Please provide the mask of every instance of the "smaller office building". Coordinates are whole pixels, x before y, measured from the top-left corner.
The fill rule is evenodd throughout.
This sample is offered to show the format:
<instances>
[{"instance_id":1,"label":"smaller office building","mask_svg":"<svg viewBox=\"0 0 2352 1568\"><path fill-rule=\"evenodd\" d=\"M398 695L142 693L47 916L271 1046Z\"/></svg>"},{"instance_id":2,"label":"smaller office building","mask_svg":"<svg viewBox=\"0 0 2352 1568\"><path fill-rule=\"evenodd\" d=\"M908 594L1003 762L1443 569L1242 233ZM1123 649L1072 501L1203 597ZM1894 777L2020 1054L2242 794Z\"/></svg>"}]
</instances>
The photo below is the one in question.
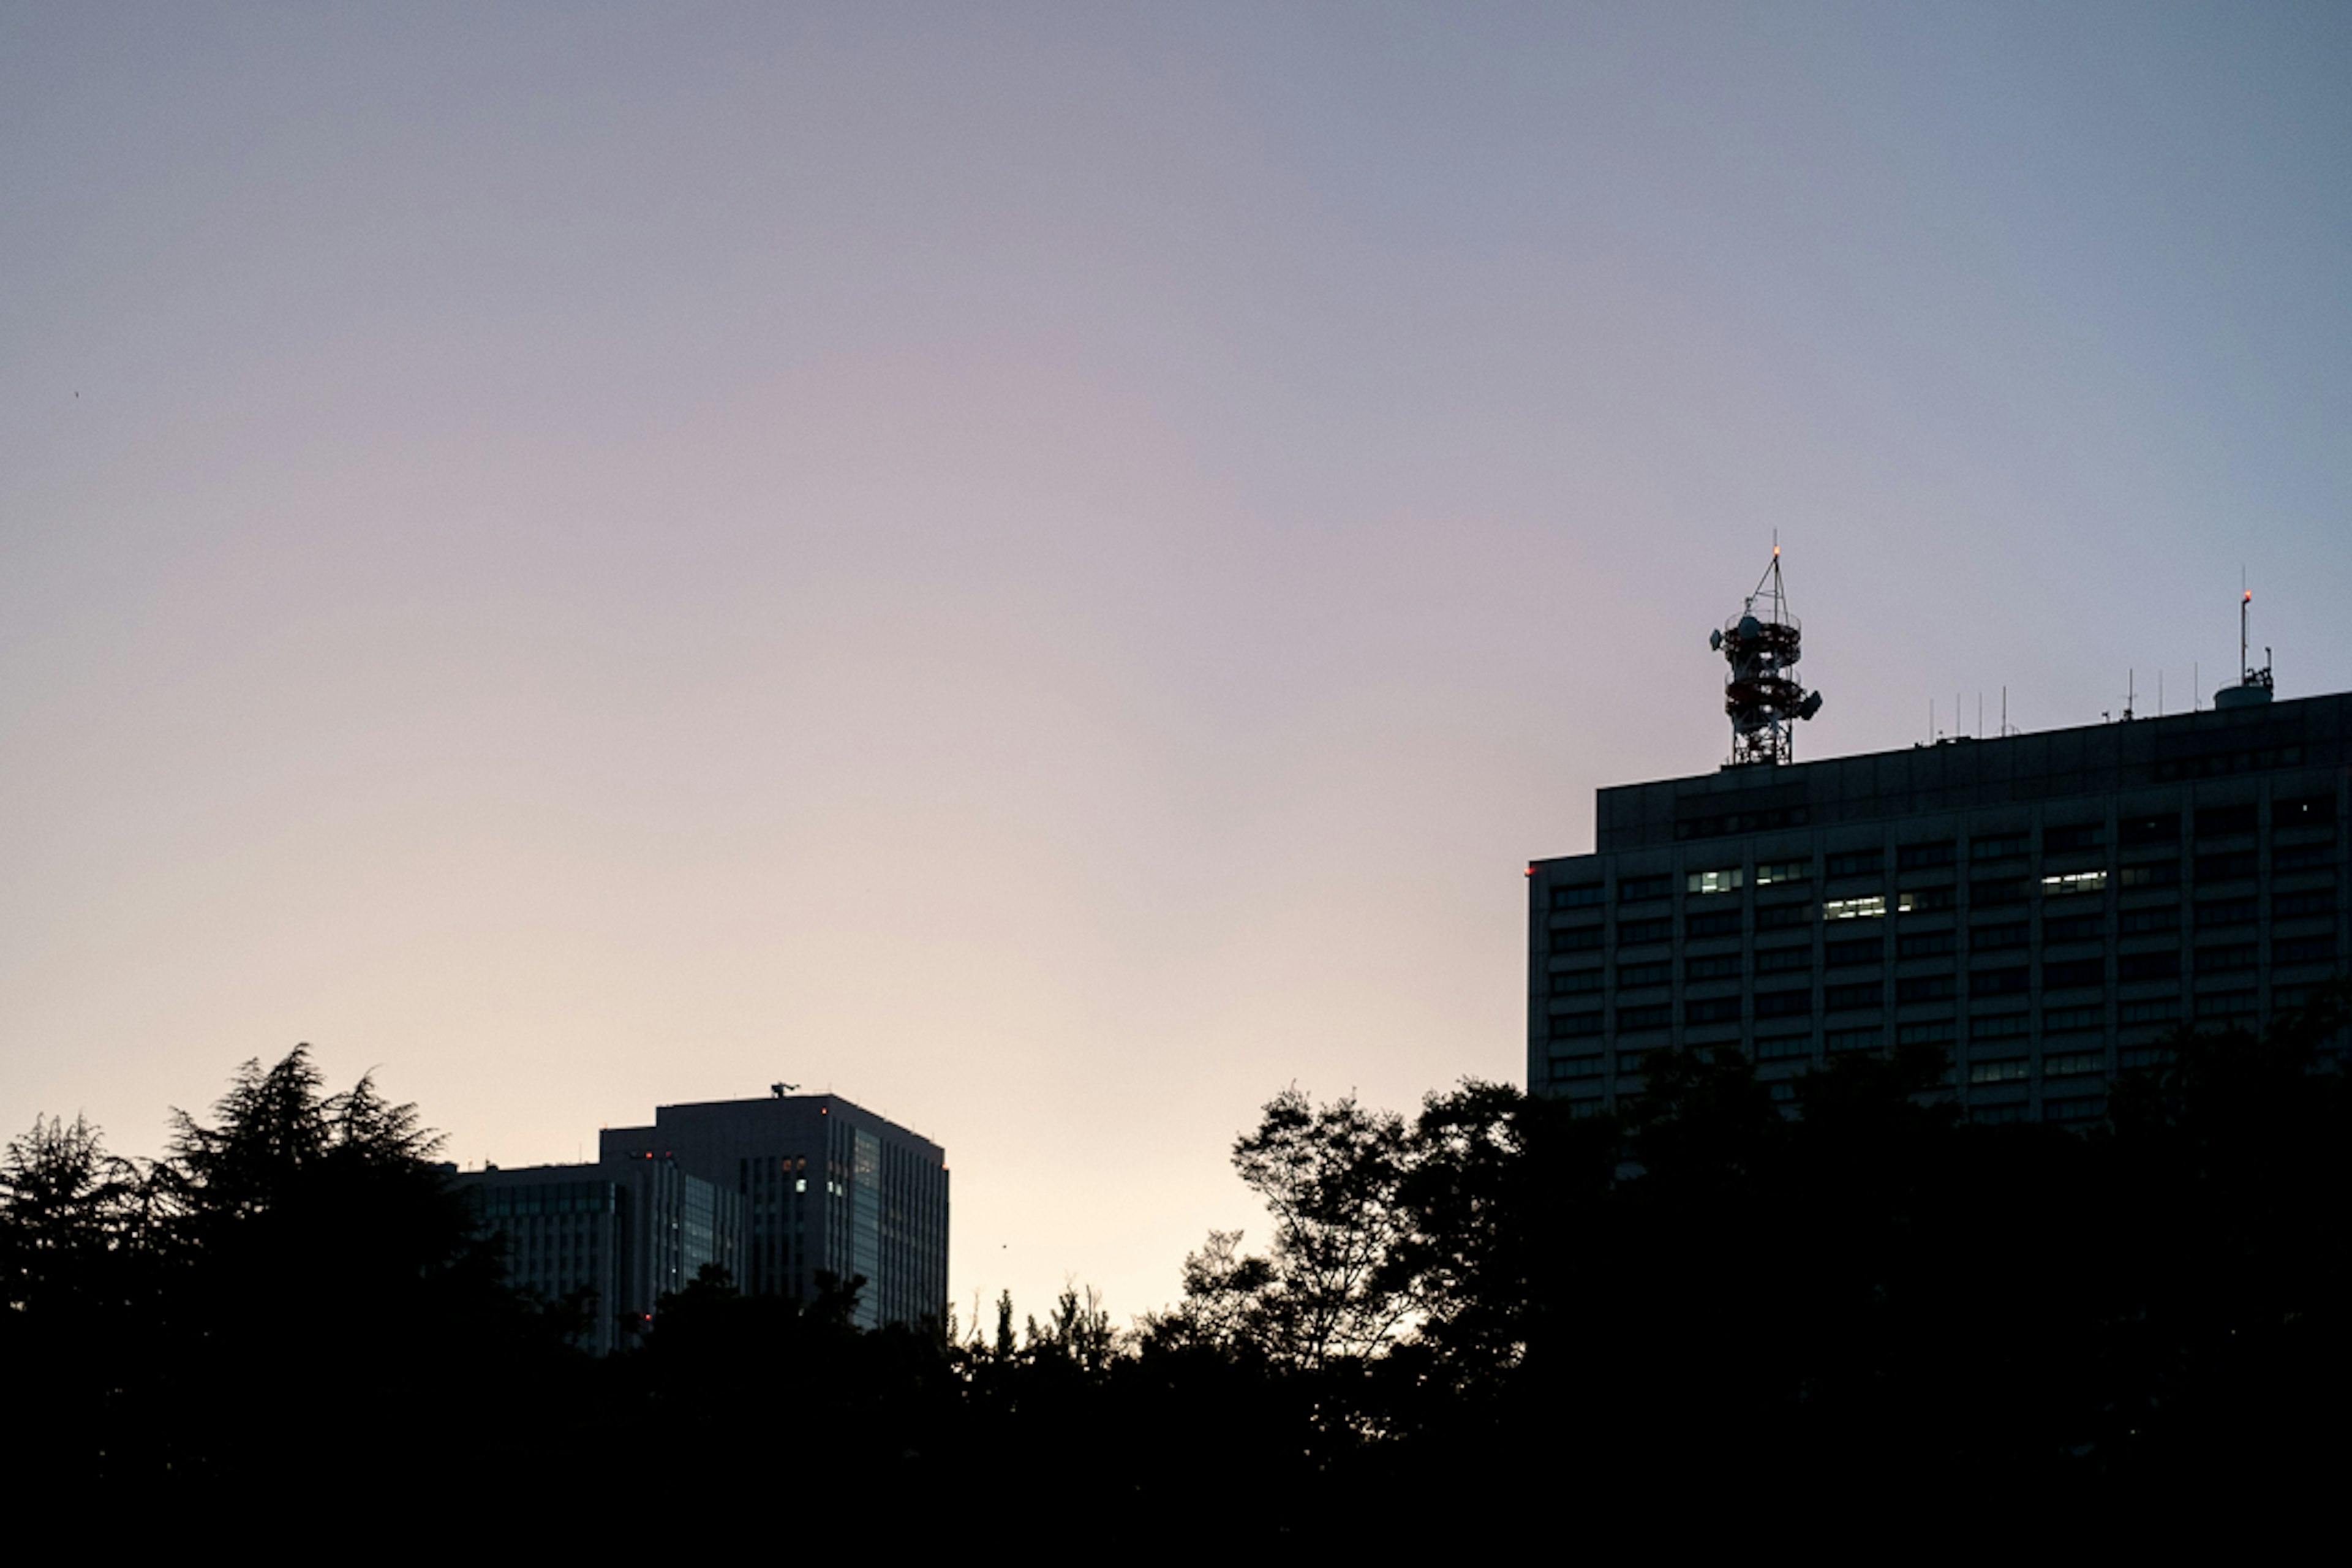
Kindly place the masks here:
<instances>
[{"instance_id":1,"label":"smaller office building","mask_svg":"<svg viewBox=\"0 0 2352 1568\"><path fill-rule=\"evenodd\" d=\"M519 1288L551 1302L584 1298L590 1310L583 1347L602 1355L625 1347L632 1334L649 1323L658 1299L691 1282L707 1263L735 1272L739 1264L742 1211L735 1194L682 1171L674 1161L643 1157L595 1163L487 1169L454 1178L484 1228L505 1240L510 1279Z\"/></svg>"},{"instance_id":2,"label":"smaller office building","mask_svg":"<svg viewBox=\"0 0 2352 1568\"><path fill-rule=\"evenodd\" d=\"M781 1087L768 1099L660 1106L651 1126L606 1129L599 1149L607 1166L648 1158L667 1161L737 1197L742 1216L741 1264L732 1271L745 1292L813 1301L821 1290L819 1276L864 1280L854 1321L866 1329L894 1323L925 1327L943 1321L947 1306L948 1173L942 1147L837 1095L788 1096Z\"/></svg>"},{"instance_id":3,"label":"smaller office building","mask_svg":"<svg viewBox=\"0 0 2352 1568\"><path fill-rule=\"evenodd\" d=\"M483 1170L452 1176L484 1227L504 1238L513 1283L551 1302L585 1294L593 1303L587 1347L600 1354L621 1349L651 1321L661 1297L688 1286L706 1265L719 1265L744 1293L814 1302L828 1278L843 1285L861 1280L853 1321L866 1330L895 1323L927 1329L943 1322L947 1308L948 1176L942 1147L837 1095L787 1096L781 1086L770 1098L657 1107L653 1125L604 1130L597 1163Z\"/></svg>"}]
</instances>

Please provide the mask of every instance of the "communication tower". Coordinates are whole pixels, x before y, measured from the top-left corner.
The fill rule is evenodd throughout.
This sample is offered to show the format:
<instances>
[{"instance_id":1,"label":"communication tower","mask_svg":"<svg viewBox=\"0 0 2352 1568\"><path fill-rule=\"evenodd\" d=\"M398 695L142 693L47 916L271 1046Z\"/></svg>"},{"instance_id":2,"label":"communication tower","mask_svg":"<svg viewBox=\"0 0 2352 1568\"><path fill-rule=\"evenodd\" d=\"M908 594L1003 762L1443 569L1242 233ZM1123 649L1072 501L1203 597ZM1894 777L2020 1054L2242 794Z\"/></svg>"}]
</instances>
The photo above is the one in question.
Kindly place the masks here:
<instances>
[{"instance_id":1,"label":"communication tower","mask_svg":"<svg viewBox=\"0 0 2352 1568\"><path fill-rule=\"evenodd\" d=\"M1823 703L1820 692L1807 692L1792 673L1801 658L1801 622L1787 607L1777 542L1769 567L1745 602L1742 612L1709 635L1710 647L1722 654L1729 666L1725 687L1725 710L1733 728L1733 749L1728 765L1773 764L1793 761L1793 730L1796 721L1812 719Z\"/></svg>"}]
</instances>

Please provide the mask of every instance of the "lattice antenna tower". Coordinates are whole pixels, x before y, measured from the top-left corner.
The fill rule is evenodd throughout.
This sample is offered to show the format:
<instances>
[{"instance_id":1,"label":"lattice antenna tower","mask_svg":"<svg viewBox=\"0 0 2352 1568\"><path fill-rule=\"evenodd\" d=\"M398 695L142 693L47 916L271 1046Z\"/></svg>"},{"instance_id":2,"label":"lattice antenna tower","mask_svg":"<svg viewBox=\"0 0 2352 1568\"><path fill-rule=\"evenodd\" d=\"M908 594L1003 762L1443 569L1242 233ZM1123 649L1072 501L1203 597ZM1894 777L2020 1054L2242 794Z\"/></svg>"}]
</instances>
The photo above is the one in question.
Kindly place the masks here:
<instances>
[{"instance_id":1,"label":"lattice antenna tower","mask_svg":"<svg viewBox=\"0 0 2352 1568\"><path fill-rule=\"evenodd\" d=\"M1744 603L1742 612L1709 635L1709 646L1724 657L1728 666L1725 689L1725 710L1732 727L1733 747L1728 765L1776 764L1793 761L1794 723L1813 718L1822 704L1821 693L1806 691L1793 672L1801 656L1801 624L1788 607L1776 538L1769 565Z\"/></svg>"}]
</instances>

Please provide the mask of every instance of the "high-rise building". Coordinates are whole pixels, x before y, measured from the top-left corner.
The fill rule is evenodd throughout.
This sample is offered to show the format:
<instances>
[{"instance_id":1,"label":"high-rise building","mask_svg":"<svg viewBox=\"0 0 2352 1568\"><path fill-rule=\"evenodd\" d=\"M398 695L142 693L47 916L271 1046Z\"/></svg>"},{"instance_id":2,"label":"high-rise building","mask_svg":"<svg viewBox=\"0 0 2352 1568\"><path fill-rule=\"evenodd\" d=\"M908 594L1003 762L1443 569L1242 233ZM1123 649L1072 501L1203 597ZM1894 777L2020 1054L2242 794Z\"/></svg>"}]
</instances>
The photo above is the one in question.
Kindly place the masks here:
<instances>
[{"instance_id":1,"label":"high-rise building","mask_svg":"<svg viewBox=\"0 0 2352 1568\"><path fill-rule=\"evenodd\" d=\"M509 1277L517 1285L552 1302L583 1297L589 1310L583 1347L601 1355L625 1346L633 1332L649 1322L660 1296L683 1289L709 1263L735 1271L739 1264L740 1206L736 1193L685 1173L673 1160L642 1158L583 1164L487 1169L453 1177L483 1227L505 1239Z\"/></svg>"},{"instance_id":2,"label":"high-rise building","mask_svg":"<svg viewBox=\"0 0 2352 1568\"><path fill-rule=\"evenodd\" d=\"M653 1126L607 1129L599 1150L606 1165L650 1156L675 1160L679 1167L735 1195L741 1205L743 1231L738 1281L750 1293L814 1300L824 1273L843 1282L863 1279L855 1321L862 1326L937 1324L947 1310L949 1183L941 1147L836 1095L788 1096L781 1084L769 1099L658 1107Z\"/></svg>"},{"instance_id":3,"label":"high-rise building","mask_svg":"<svg viewBox=\"0 0 2352 1568\"><path fill-rule=\"evenodd\" d=\"M2337 971L2347 908L2340 833L2352 800L2352 695L2273 701L2268 670L2251 671L2210 710L1993 739L1954 738L1902 751L1798 764L1789 759L1788 722L1820 707L1787 673L1797 649L1794 622L1778 605L1777 561L1768 598L1724 631L1736 761L1716 773L1600 790L1594 852L1529 864L1528 1089L1598 1110L1639 1088L1641 1056L1658 1047L1744 1050L1784 1101L1797 1075L1840 1054L1927 1041L1950 1053L1953 1089L1972 1119L2096 1122L2116 1072L2161 1060L2164 1039L2180 1025L2257 1024Z\"/></svg>"}]
</instances>

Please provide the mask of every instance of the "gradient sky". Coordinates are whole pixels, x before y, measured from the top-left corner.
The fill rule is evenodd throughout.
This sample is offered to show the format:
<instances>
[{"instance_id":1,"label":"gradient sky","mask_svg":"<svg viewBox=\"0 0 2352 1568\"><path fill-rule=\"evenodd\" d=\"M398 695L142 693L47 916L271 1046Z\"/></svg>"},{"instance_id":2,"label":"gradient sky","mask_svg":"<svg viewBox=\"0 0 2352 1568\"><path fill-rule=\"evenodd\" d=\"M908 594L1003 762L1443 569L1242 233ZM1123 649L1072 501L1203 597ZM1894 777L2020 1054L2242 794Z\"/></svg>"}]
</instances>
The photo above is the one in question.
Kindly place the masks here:
<instances>
[{"instance_id":1,"label":"gradient sky","mask_svg":"<svg viewBox=\"0 0 2352 1568\"><path fill-rule=\"evenodd\" d=\"M339 1087L372 1067L470 1163L571 1160L659 1102L828 1087L944 1143L954 1175L954 1290L1044 1299L1075 1276L1123 1317L1166 1302L1203 1230L1264 1225L1225 1163L1231 1140L1285 1084L1409 1110L1429 1089L1523 1071L1523 862L1589 848L1596 785L1709 770L1728 745L1706 633L1755 582L1777 529L1824 709L1801 756L1908 745L1961 693L2044 729L2229 679L2242 569L2286 696L2352 689L2352 10L2340 5L590 6L0 7L0 1132L83 1110L126 1152L159 1151L168 1106L207 1107L238 1061L310 1041Z\"/></svg>"}]
</instances>

